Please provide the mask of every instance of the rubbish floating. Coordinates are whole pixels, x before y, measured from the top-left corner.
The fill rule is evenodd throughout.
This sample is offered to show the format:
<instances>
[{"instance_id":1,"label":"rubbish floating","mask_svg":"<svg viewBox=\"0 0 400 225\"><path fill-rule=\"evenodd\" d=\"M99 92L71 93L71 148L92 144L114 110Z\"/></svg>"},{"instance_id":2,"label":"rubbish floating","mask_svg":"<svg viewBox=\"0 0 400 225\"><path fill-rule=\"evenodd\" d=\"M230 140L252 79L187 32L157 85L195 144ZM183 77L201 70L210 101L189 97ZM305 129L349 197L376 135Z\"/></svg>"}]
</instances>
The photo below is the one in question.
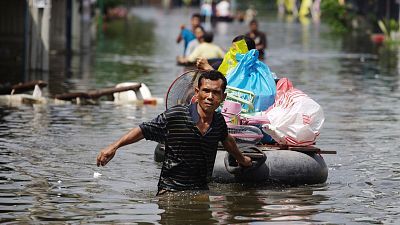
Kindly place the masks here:
<instances>
[{"instance_id":1,"label":"rubbish floating","mask_svg":"<svg viewBox=\"0 0 400 225\"><path fill-rule=\"evenodd\" d=\"M136 91L140 89L141 85L139 82L135 84L129 86L121 87L110 88L92 91L86 92L78 92L68 93L57 95L55 97L56 99L61 100L72 100L77 98L88 99L97 99L103 96L109 96L115 93L120 92L130 91L131 90Z\"/></svg>"},{"instance_id":2,"label":"rubbish floating","mask_svg":"<svg viewBox=\"0 0 400 225\"><path fill-rule=\"evenodd\" d=\"M126 82L118 84L114 87L95 90L84 92L73 92L55 95L54 98L43 98L41 89L47 86L46 82L39 80L29 82L17 84L18 85L8 86L0 85L0 104L17 105L22 103L33 104L44 104L49 102L53 102L57 104L75 103L78 104L98 104L101 100L112 101L116 104L130 104L132 103L142 105L155 105L163 102L163 98L153 97L148 87L144 83L132 82ZM28 91L33 91L33 94L19 94Z\"/></svg>"},{"instance_id":3,"label":"rubbish floating","mask_svg":"<svg viewBox=\"0 0 400 225\"><path fill-rule=\"evenodd\" d=\"M38 80L28 82L24 83L20 83L15 85L9 86L11 85L5 86L0 84L0 104L17 105L22 103L29 104L43 104L47 102L46 98L42 97L41 89L47 86L46 82L39 80ZM33 91L33 94L22 94L28 91Z\"/></svg>"},{"instance_id":4,"label":"rubbish floating","mask_svg":"<svg viewBox=\"0 0 400 225\"><path fill-rule=\"evenodd\" d=\"M98 178L102 176L102 174L97 172L94 172L93 176L94 178Z\"/></svg>"},{"instance_id":5,"label":"rubbish floating","mask_svg":"<svg viewBox=\"0 0 400 225\"><path fill-rule=\"evenodd\" d=\"M163 99L159 98L152 97L151 93L149 89L144 83L130 82L126 82L115 85L115 87L96 90L87 92L83 92L67 93L55 96L56 101L68 101L73 102L77 104L96 104L101 97L105 98L112 101L117 104L127 104L131 103L147 105L155 105L159 103L162 103Z\"/></svg>"}]
</instances>

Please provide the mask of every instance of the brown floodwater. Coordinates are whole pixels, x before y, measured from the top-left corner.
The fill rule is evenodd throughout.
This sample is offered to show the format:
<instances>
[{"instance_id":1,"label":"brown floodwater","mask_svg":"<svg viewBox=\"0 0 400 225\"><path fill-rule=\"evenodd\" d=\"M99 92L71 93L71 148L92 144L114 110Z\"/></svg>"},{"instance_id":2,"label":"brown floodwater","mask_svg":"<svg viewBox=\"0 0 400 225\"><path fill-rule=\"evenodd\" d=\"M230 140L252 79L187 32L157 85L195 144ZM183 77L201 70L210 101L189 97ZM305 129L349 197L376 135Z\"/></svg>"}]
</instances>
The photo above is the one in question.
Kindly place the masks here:
<instances>
[{"instance_id":1,"label":"brown floodwater","mask_svg":"<svg viewBox=\"0 0 400 225\"><path fill-rule=\"evenodd\" d=\"M268 33L269 48L266 52L266 62L279 77L287 77L292 80L295 86L308 94L323 107L326 120L316 145L325 150L337 150L337 155L323 155L330 171L326 184L294 187L275 187L259 185L225 184L211 183L209 192L194 193L186 192L160 198L155 197L160 169L160 165L152 160L156 143L144 141L122 148L105 168L97 168L95 164L96 154L103 148L140 123L151 119L163 111L165 105L118 105L108 102L92 105L59 105L55 104L33 105L0 106L0 222L15 224L69 223L110 224L370 224L400 224L399 186L400 178L400 82L398 49L379 48L361 38L333 36L325 25L312 23L307 24L276 17L274 12L264 12L260 18L260 29ZM125 21L109 22L103 36L98 38L89 54L73 55L71 74L65 72L63 67L55 65L49 74L34 75L49 82L49 87L44 93L50 96L64 92L112 86L120 82L133 81L145 83L156 97L164 97L169 85L184 69L175 65L175 57L183 51L182 46L174 43L181 23L189 24L191 10L175 9L166 14L162 10L151 8L136 8L131 11L132 17ZM220 23L213 27L216 43L226 49L234 36L247 31L247 25L236 22L232 23ZM94 178L95 171L103 176Z\"/></svg>"}]
</instances>

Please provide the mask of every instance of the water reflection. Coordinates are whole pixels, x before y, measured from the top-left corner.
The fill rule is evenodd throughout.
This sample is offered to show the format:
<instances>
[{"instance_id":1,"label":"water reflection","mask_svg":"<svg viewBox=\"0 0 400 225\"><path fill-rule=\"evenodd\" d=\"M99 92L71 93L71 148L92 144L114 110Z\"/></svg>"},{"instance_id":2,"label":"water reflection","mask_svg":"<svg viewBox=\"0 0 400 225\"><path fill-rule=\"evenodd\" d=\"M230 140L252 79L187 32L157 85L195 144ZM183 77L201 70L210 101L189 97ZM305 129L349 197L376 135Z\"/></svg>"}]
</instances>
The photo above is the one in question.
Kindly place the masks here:
<instances>
[{"instance_id":1,"label":"water reflection","mask_svg":"<svg viewBox=\"0 0 400 225\"><path fill-rule=\"evenodd\" d=\"M152 64L154 64L154 56L157 44L155 40L155 36L154 32L155 26L153 22L149 21L144 21L137 17L134 17L128 20L122 20L112 21L107 24L103 39L102 37L97 43L98 47L96 50L97 56L95 66L95 80L97 84L105 84L116 83L120 81L131 81L140 80L154 70Z\"/></svg>"},{"instance_id":2,"label":"water reflection","mask_svg":"<svg viewBox=\"0 0 400 225\"><path fill-rule=\"evenodd\" d=\"M108 22L105 26L104 35L99 35L98 39L93 43L93 51L87 51L75 52L74 55L55 53L50 54L49 72L43 71L30 71L26 73L24 78L17 81L43 80L49 84L45 94L51 97L57 94L75 91L85 91L96 88L103 88L106 86L113 86L120 82L144 80L150 82L154 80L145 80L149 73L154 73L162 62L161 60L154 57L158 44L156 43L154 31L156 25L151 21L145 21L137 17L133 17L128 20L115 20ZM8 80L13 81L17 77L11 76Z\"/></svg>"},{"instance_id":3,"label":"water reflection","mask_svg":"<svg viewBox=\"0 0 400 225\"><path fill-rule=\"evenodd\" d=\"M233 224L253 222L267 222L278 223L285 220L285 224L311 224L322 221L313 218L320 212L318 205L322 202L329 200L327 196L315 192L324 191L325 187L290 188L282 190L281 188L273 188L263 189L261 186L256 189L242 186L231 186L216 185L217 191L212 188L211 193L190 193L166 194L158 199L159 208L164 211L161 215L161 224ZM217 194L216 192L224 190L223 193Z\"/></svg>"}]
</instances>

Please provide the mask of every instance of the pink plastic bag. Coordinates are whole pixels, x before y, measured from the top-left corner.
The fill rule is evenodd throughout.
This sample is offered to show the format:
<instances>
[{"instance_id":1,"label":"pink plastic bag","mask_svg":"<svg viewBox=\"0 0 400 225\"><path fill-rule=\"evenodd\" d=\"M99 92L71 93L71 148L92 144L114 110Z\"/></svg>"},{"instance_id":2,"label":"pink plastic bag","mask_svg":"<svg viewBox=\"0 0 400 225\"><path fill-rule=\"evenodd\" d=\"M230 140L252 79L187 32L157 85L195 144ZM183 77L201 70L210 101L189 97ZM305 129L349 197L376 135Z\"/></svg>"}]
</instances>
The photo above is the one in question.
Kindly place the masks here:
<instances>
[{"instance_id":1,"label":"pink plastic bag","mask_svg":"<svg viewBox=\"0 0 400 225\"><path fill-rule=\"evenodd\" d=\"M306 95L306 94L299 90L294 88L291 82L286 77L279 80L277 87L277 93L275 103L266 111L261 114L268 119L269 123L263 125L263 130L273 138L274 140L280 144L295 146L306 146L314 144L324 121L324 114L320 105Z\"/></svg>"}]
</instances>

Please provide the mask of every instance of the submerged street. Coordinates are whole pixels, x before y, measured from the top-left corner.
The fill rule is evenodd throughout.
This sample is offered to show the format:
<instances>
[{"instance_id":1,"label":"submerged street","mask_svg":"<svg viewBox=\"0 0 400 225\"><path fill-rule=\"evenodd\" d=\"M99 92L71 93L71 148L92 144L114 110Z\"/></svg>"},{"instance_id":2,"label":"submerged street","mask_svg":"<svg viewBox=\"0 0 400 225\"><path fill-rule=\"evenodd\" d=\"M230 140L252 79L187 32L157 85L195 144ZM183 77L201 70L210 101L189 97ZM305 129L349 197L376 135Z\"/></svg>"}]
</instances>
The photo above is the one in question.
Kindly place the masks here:
<instances>
[{"instance_id":1,"label":"submerged street","mask_svg":"<svg viewBox=\"0 0 400 225\"><path fill-rule=\"evenodd\" d=\"M152 160L156 142L143 141L122 148L105 168L96 168L96 157L99 151L142 122L151 120L165 109L164 104L150 105L117 105L109 101L93 105L23 104L14 106L0 105L0 222L19 223L39 223L44 222L108 224L112 223L195 224L230 224L268 222L275 224L398 224L400 220L399 186L400 176L400 76L399 49L385 49L357 39L332 35L324 24L290 22L289 18L278 18L275 12L261 12L259 27L268 34L268 45L265 62L278 77L288 77L295 87L303 91L322 106L325 116L325 122L316 145L323 150L336 150L337 154L323 155L330 172L326 184L292 187L211 183L209 193L184 193L168 198L155 198L161 165ZM51 97L66 90L75 91L114 86L119 83L130 81L145 83L156 97L164 97L172 81L183 72L184 68L176 65L176 56L182 53L182 45L175 42L181 22L189 26L189 17L196 9L174 9L166 14L163 10L154 8L135 8L130 11L130 19L112 21L106 24L103 36L98 37L90 53L72 56L71 74L69 79L64 71L55 69L49 75L49 87L44 93ZM247 24L236 22L230 23L218 23L214 28L214 42L227 51L234 36L247 32ZM101 173L98 177L94 178L94 173Z\"/></svg>"}]
</instances>

